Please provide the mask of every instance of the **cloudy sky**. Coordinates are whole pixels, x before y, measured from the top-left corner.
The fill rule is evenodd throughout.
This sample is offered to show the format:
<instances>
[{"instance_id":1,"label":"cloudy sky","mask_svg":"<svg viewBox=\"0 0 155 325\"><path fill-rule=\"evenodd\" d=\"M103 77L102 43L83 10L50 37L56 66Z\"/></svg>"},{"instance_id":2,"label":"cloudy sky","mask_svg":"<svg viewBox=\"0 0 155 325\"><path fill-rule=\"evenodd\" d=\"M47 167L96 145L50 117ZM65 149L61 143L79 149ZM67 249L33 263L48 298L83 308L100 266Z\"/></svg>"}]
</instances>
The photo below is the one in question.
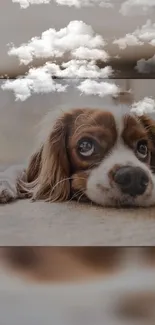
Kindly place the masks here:
<instances>
[{"instance_id":1,"label":"cloudy sky","mask_svg":"<svg viewBox=\"0 0 155 325\"><path fill-rule=\"evenodd\" d=\"M57 29L52 27L47 30L43 30L41 34L33 37L27 43L23 43L17 47L16 44L10 44L8 51L8 56L17 58L20 65L27 66L27 73L23 76L15 80L6 80L2 86L2 90L12 90L15 95L15 99L23 101L30 97L34 93L63 92L67 91L67 85L62 87L60 78L70 78L78 80L75 85L80 93L87 95L93 94L103 97L109 95L117 95L121 89L112 81L107 80L114 76L115 72L109 62L112 58L108 50L108 40L94 30L93 27L82 20L72 20L64 27ZM145 17L145 23L136 27L132 32L130 31L119 38L113 37L111 41L114 46L116 46L121 53L131 47L141 47L145 44L153 48L153 53L155 53L155 22L149 18L150 13L155 13L155 0L128 0L117 2L117 8L120 16L124 16L135 17L141 15ZM116 10L116 0L12 0L14 4L20 6L21 10L27 10L29 7L41 5L47 6L53 1L59 6L61 11L64 6L75 7L77 11L82 8L97 6L102 10ZM134 69L140 73L144 73L149 75L150 72L155 71L155 54L147 59L142 57L137 62ZM155 103L153 99L145 98L143 102L134 104L132 109L140 112L149 110L149 112L155 108ZM44 59L46 63L39 67L33 67L33 63L34 59ZM104 67L99 68L97 61L103 62ZM53 76L59 77L56 80L51 78ZM85 80L80 80L81 78L85 78ZM119 60L119 54L117 59Z\"/></svg>"}]
</instances>

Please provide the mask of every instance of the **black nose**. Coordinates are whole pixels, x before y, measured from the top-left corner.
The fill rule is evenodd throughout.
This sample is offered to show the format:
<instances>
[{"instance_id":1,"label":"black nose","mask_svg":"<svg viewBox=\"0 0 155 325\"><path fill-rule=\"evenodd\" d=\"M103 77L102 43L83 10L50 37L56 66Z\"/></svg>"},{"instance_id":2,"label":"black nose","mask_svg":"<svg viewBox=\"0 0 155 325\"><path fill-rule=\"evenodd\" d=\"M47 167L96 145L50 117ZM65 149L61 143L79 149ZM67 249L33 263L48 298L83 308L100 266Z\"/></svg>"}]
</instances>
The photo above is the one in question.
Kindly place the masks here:
<instances>
[{"instance_id":1,"label":"black nose","mask_svg":"<svg viewBox=\"0 0 155 325\"><path fill-rule=\"evenodd\" d=\"M126 166L128 167L122 167L118 169L114 176L114 180L122 191L123 193L128 194L132 196L142 195L145 191L148 185L149 181L149 179L147 175L144 170L138 167L130 167Z\"/></svg>"}]
</instances>

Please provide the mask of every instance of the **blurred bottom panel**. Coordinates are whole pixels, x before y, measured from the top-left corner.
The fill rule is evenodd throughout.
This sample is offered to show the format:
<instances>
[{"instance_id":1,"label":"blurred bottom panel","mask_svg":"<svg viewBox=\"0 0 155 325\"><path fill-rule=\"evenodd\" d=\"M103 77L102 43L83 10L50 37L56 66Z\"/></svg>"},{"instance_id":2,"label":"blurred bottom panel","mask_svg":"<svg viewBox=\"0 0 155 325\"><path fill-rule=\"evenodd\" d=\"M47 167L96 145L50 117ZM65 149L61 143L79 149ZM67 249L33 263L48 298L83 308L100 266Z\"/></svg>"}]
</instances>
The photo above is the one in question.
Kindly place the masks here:
<instances>
[{"instance_id":1,"label":"blurred bottom panel","mask_svg":"<svg viewBox=\"0 0 155 325\"><path fill-rule=\"evenodd\" d=\"M76 247L72 248L40 247L13 247L11 248L1 248L0 255L0 324L9 325L27 324L38 325L47 324L58 325L99 325L103 324L114 325L151 325L155 324L155 248L128 248Z\"/></svg>"}]
</instances>

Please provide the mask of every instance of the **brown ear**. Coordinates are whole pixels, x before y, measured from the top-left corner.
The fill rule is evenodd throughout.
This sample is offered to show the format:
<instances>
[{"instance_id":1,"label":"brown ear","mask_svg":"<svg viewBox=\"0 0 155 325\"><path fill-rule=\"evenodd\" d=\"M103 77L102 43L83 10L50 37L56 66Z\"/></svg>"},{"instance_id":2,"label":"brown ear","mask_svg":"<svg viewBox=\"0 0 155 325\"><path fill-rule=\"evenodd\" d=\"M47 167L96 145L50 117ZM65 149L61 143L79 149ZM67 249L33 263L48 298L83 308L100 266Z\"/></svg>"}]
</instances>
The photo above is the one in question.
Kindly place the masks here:
<instances>
[{"instance_id":1,"label":"brown ear","mask_svg":"<svg viewBox=\"0 0 155 325\"><path fill-rule=\"evenodd\" d=\"M24 184L24 190L27 190L30 195L34 200L38 199L42 199L48 201L63 201L68 199L70 194L70 182L69 178L70 174L69 161L68 162L66 142L68 132L69 120L66 113L64 116L56 121L56 122L51 133L40 150L33 155L30 161L27 171L27 183Z\"/></svg>"},{"instance_id":2,"label":"brown ear","mask_svg":"<svg viewBox=\"0 0 155 325\"><path fill-rule=\"evenodd\" d=\"M149 117L145 115L144 115L140 117L140 119L147 131L148 135L152 142L152 147L151 158L150 165L153 172L154 174L155 172L155 120L154 120Z\"/></svg>"},{"instance_id":3,"label":"brown ear","mask_svg":"<svg viewBox=\"0 0 155 325\"><path fill-rule=\"evenodd\" d=\"M31 156L27 170L27 179L28 183L30 183L35 180L38 176L40 172L41 164L42 155L43 149L43 145L40 150Z\"/></svg>"}]
</instances>

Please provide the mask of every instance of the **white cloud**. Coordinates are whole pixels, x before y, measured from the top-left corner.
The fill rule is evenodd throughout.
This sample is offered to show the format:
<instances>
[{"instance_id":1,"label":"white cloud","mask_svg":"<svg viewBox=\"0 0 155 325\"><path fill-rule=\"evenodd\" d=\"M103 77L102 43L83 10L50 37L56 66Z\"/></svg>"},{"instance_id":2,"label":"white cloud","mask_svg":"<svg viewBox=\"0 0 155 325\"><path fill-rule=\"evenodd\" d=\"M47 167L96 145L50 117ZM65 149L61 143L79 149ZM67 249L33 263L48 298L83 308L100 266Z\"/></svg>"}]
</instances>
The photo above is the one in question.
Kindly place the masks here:
<instances>
[{"instance_id":1,"label":"white cloud","mask_svg":"<svg viewBox=\"0 0 155 325\"><path fill-rule=\"evenodd\" d=\"M151 45L152 40L155 40L155 23L152 23L150 19L148 19L146 23L142 27L135 30L134 35L138 37L140 41L145 42L150 42Z\"/></svg>"},{"instance_id":2,"label":"white cloud","mask_svg":"<svg viewBox=\"0 0 155 325\"><path fill-rule=\"evenodd\" d=\"M34 69L30 69L28 74L22 78L19 78L15 80L8 80L2 85L2 89L5 90L12 90L14 93L17 101L18 100L24 101L28 98L34 93L47 93L56 91L61 92L67 91L66 90L67 86L63 86L59 83L57 83L51 78L51 74L49 73L48 69L38 68L37 69L33 68Z\"/></svg>"},{"instance_id":3,"label":"white cloud","mask_svg":"<svg viewBox=\"0 0 155 325\"><path fill-rule=\"evenodd\" d=\"M55 91L63 92L67 90L67 85L62 87L61 82L56 84L56 81L52 79L52 76L55 76L63 78L108 78L112 73L112 68L108 66L102 69L98 67L91 62L83 61L75 61L73 60L63 64L62 67L54 63L47 62L43 67L35 68L29 70L28 74L21 78L12 81L8 79L2 86L2 90L11 90L15 93L16 100L20 100L23 101L30 97L34 93L47 93Z\"/></svg>"},{"instance_id":4,"label":"white cloud","mask_svg":"<svg viewBox=\"0 0 155 325\"><path fill-rule=\"evenodd\" d=\"M113 7L113 5L111 2L111 0L54 0L57 4L61 5L74 6L78 8L82 7L93 6L99 5L99 6L107 8ZM52 1L50 0L12 0L13 3L19 3L22 9L25 9L29 7L29 5L31 5L36 4L34 5L41 4L48 4Z\"/></svg>"},{"instance_id":5,"label":"white cloud","mask_svg":"<svg viewBox=\"0 0 155 325\"><path fill-rule=\"evenodd\" d=\"M74 6L78 8L82 7L93 6L99 5L99 6L108 8L113 7L113 3L112 5L111 0L55 0L59 5L63 5Z\"/></svg>"},{"instance_id":6,"label":"white cloud","mask_svg":"<svg viewBox=\"0 0 155 325\"><path fill-rule=\"evenodd\" d=\"M155 23L152 23L151 20L147 20L146 24L144 24L141 28L137 28L133 33L127 34L122 38L114 40L113 43L118 45L120 49L124 49L128 46L140 46L144 44L146 42L152 45L155 45Z\"/></svg>"},{"instance_id":7,"label":"white cloud","mask_svg":"<svg viewBox=\"0 0 155 325\"><path fill-rule=\"evenodd\" d=\"M152 9L155 8L155 0L126 0L128 1L123 1L123 2L120 9L120 13L125 16L128 15L135 15L146 14L151 13Z\"/></svg>"},{"instance_id":8,"label":"white cloud","mask_svg":"<svg viewBox=\"0 0 155 325\"><path fill-rule=\"evenodd\" d=\"M92 58L96 55L104 60L108 58L108 55L105 51L101 52L106 43L103 38L99 35L94 33L92 27L88 25L81 21L71 21L68 26L57 31L53 28L50 29L42 33L41 37L33 37L27 44L23 44L17 48L13 46L8 52L9 55L17 56L22 64L26 64L30 63L34 58L39 58L62 57L64 54L69 52L72 57L80 56L84 59Z\"/></svg>"},{"instance_id":9,"label":"white cloud","mask_svg":"<svg viewBox=\"0 0 155 325\"><path fill-rule=\"evenodd\" d=\"M123 50L128 46L139 46L143 45L143 41L142 43L137 37L132 34L126 34L126 36L122 38L114 40L113 43L114 44L118 45L121 50Z\"/></svg>"},{"instance_id":10,"label":"white cloud","mask_svg":"<svg viewBox=\"0 0 155 325\"><path fill-rule=\"evenodd\" d=\"M155 72L155 54L153 57L148 59L149 60L145 60L144 58L137 61L136 70L140 73L149 73L153 72L151 73Z\"/></svg>"},{"instance_id":11,"label":"white cloud","mask_svg":"<svg viewBox=\"0 0 155 325\"><path fill-rule=\"evenodd\" d=\"M9 55L16 55L19 59L21 64L28 64L35 58L42 58L46 59L59 57L63 57L66 53L68 61L59 65L54 62L47 62L43 67L30 69L27 75L23 78L12 81L8 81L3 85L3 89L13 90L17 99L25 100L26 98L30 97L32 93L39 93L53 91L64 90L52 80L52 76L64 78L107 78L113 74L113 69L109 66L103 68L99 68L96 63L97 60L107 61L109 58L108 53L102 49L107 44L100 35L95 34L91 26L86 25L83 21L71 21L68 26L57 31L54 29L50 29L42 33L41 37L35 37L30 40L28 44L24 44L17 48L13 47L8 51Z\"/></svg>"},{"instance_id":12,"label":"white cloud","mask_svg":"<svg viewBox=\"0 0 155 325\"><path fill-rule=\"evenodd\" d=\"M141 115L146 114L154 113L155 111L155 100L151 99L153 98L145 97L144 99L138 102L133 103L133 104L131 108L131 112L135 113L139 116L143 116Z\"/></svg>"},{"instance_id":13,"label":"white cloud","mask_svg":"<svg viewBox=\"0 0 155 325\"><path fill-rule=\"evenodd\" d=\"M76 58L76 59L80 59L85 60L87 57L87 60L97 60L108 61L106 60L110 57L109 56L106 51L97 49L90 49L86 47L79 47L79 48L73 51L72 52L72 56Z\"/></svg>"},{"instance_id":14,"label":"white cloud","mask_svg":"<svg viewBox=\"0 0 155 325\"><path fill-rule=\"evenodd\" d=\"M30 4L48 4L52 1L50 0L12 0L13 3L19 3L22 9L24 9L28 8Z\"/></svg>"},{"instance_id":15,"label":"white cloud","mask_svg":"<svg viewBox=\"0 0 155 325\"><path fill-rule=\"evenodd\" d=\"M94 80L87 79L87 80L81 82L79 86L76 87L80 90L80 91L86 95L97 95L101 97L103 97L109 95L116 95L120 90L118 86L114 84L107 82L98 82Z\"/></svg>"},{"instance_id":16,"label":"white cloud","mask_svg":"<svg viewBox=\"0 0 155 325\"><path fill-rule=\"evenodd\" d=\"M89 62L85 61L72 60L70 61L62 64L62 68L65 70L59 70L59 72L57 74L58 77L71 78L107 78L112 75L113 71L111 67L109 66L105 66L107 67L100 69L97 65L96 66L94 61Z\"/></svg>"},{"instance_id":17,"label":"white cloud","mask_svg":"<svg viewBox=\"0 0 155 325\"><path fill-rule=\"evenodd\" d=\"M113 72L112 68L110 66L106 66L105 68L100 69L92 60L92 62L73 60L70 61L65 63L64 63L60 66L55 63L49 62L46 63L43 67L39 68L34 68L29 71L39 71L37 72L39 75L40 71L46 72L52 76L55 76L59 78L107 78L111 76Z\"/></svg>"}]
</instances>

